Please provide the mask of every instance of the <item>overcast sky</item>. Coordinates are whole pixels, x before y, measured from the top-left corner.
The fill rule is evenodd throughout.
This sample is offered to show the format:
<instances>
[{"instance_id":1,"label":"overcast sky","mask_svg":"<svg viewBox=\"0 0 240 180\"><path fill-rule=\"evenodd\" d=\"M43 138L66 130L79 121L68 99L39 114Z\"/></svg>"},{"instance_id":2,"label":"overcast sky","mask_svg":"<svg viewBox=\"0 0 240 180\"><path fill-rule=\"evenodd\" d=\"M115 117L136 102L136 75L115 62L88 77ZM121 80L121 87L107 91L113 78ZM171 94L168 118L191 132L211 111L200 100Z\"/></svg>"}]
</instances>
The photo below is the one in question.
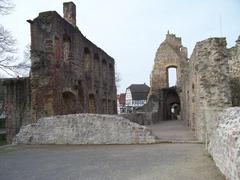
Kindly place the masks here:
<instances>
[{"instance_id":1,"label":"overcast sky","mask_svg":"<svg viewBox=\"0 0 240 180\"><path fill-rule=\"evenodd\" d=\"M227 37L228 47L234 46L236 40L240 34L240 0L202 0L200 1L192 0L101 0L73 0L77 7L77 24L82 33L90 40L105 51L116 60L116 69L120 74L121 79L119 92L124 92L126 88L133 83L147 83L149 86L150 74L152 69L156 51L162 41L163 41L168 30L173 33L182 38L182 44L188 48L188 54L191 55L192 50L197 42L212 37L217 37L222 36ZM39 12L51 10L55 10L62 16L62 6L63 0L14 0L16 7L14 12L7 16L2 16L0 20L0 24L4 25L18 40L18 48L19 56L22 57L24 46L30 42L30 27L26 20L36 18Z\"/></svg>"}]
</instances>

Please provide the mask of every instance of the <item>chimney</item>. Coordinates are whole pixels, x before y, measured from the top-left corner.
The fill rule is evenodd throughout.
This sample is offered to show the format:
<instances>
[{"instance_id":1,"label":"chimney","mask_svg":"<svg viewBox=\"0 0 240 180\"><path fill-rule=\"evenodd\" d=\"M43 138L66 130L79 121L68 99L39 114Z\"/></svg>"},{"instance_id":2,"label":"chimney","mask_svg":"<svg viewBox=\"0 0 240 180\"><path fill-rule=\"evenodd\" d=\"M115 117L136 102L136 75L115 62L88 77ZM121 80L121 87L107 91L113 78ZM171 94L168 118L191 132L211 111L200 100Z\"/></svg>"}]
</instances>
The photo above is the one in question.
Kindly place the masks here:
<instances>
[{"instance_id":1,"label":"chimney","mask_svg":"<svg viewBox=\"0 0 240 180\"><path fill-rule=\"evenodd\" d=\"M76 27L76 5L72 2L65 2L64 4L63 2L63 7L64 19L69 22L69 23L75 27Z\"/></svg>"}]
</instances>

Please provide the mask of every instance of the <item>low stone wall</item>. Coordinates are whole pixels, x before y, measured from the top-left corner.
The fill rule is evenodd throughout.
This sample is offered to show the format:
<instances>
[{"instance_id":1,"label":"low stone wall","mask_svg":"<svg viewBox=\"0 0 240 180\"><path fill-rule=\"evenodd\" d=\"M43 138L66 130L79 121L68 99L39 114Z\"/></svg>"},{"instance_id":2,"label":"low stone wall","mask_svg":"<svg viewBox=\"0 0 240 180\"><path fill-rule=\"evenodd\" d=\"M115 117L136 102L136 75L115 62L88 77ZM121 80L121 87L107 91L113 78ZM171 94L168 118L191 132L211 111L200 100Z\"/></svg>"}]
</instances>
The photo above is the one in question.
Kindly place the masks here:
<instances>
[{"instance_id":1,"label":"low stone wall","mask_svg":"<svg viewBox=\"0 0 240 180\"><path fill-rule=\"evenodd\" d=\"M86 114L74 114L72 115L56 116L44 118L39 119L37 123L32 124L22 127L19 133L14 140L14 144L137 144L156 143L156 137L152 135L150 130L145 127L138 124L132 122L122 117L115 115L108 115Z\"/></svg>"},{"instance_id":2,"label":"low stone wall","mask_svg":"<svg viewBox=\"0 0 240 180\"><path fill-rule=\"evenodd\" d=\"M236 107L232 108L229 108L218 114L217 120L219 122L216 128L216 129L210 137L210 140L209 151L217 165L222 172L228 178L226 179L235 180L239 180L240 178L240 107Z\"/></svg>"}]
</instances>

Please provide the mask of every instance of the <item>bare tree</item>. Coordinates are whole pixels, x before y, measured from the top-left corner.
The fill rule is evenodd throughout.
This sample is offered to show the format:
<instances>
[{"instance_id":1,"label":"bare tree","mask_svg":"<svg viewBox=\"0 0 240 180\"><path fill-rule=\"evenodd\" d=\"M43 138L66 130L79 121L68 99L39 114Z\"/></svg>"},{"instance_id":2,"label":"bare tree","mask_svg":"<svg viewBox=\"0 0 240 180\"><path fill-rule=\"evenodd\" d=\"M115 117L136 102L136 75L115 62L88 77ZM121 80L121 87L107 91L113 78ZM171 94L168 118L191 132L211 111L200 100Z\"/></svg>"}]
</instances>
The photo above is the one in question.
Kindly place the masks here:
<instances>
[{"instance_id":1,"label":"bare tree","mask_svg":"<svg viewBox=\"0 0 240 180\"><path fill-rule=\"evenodd\" d=\"M31 59L30 48L31 50L30 46L31 48L30 44L27 44L25 47L25 49L23 53L23 60L17 64L17 66L18 72L20 76L29 76L30 69L31 65Z\"/></svg>"},{"instance_id":2,"label":"bare tree","mask_svg":"<svg viewBox=\"0 0 240 180\"><path fill-rule=\"evenodd\" d=\"M3 15L9 15L7 14L11 13L15 6L12 1L13 0L0 0L0 14Z\"/></svg>"},{"instance_id":3,"label":"bare tree","mask_svg":"<svg viewBox=\"0 0 240 180\"><path fill-rule=\"evenodd\" d=\"M9 70L12 71L14 71L16 65L14 65L16 61L15 52L16 54L15 44L16 46L16 41L13 37L9 31L5 30L3 26L1 24L0 27L0 69L6 73L8 74L10 73Z\"/></svg>"},{"instance_id":4,"label":"bare tree","mask_svg":"<svg viewBox=\"0 0 240 180\"><path fill-rule=\"evenodd\" d=\"M1 24L0 27L0 70L6 74L11 76L16 75L21 75L21 72L27 70L25 69L29 69L29 63L28 65L25 61L19 62L16 56L16 40L9 31L5 29ZM0 0L0 15L6 15L12 12L13 8L15 7L12 1L13 0Z\"/></svg>"}]
</instances>

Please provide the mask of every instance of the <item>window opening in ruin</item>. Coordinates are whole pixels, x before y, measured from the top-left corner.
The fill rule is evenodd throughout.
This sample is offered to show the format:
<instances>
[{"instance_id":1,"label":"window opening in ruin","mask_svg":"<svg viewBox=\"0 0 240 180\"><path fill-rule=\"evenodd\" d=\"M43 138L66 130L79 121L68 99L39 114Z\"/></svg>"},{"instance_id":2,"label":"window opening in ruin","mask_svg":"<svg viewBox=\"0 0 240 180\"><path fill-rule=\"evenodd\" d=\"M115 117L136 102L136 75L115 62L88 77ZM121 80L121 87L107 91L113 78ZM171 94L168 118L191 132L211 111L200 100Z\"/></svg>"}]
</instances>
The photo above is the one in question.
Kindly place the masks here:
<instances>
[{"instance_id":1,"label":"window opening in ruin","mask_svg":"<svg viewBox=\"0 0 240 180\"><path fill-rule=\"evenodd\" d=\"M76 113L76 98L74 94L72 92L66 91L67 92L63 92L62 96L63 98L63 102L64 114L72 114Z\"/></svg>"},{"instance_id":2,"label":"window opening in ruin","mask_svg":"<svg viewBox=\"0 0 240 180\"><path fill-rule=\"evenodd\" d=\"M88 112L91 113L96 113L96 103L95 96L92 94L90 94L89 97L88 108Z\"/></svg>"},{"instance_id":3,"label":"window opening in ruin","mask_svg":"<svg viewBox=\"0 0 240 180\"><path fill-rule=\"evenodd\" d=\"M104 99L102 101L102 110L104 111L101 111L105 114L107 114L107 101L108 100Z\"/></svg>"},{"instance_id":4,"label":"window opening in ruin","mask_svg":"<svg viewBox=\"0 0 240 180\"><path fill-rule=\"evenodd\" d=\"M80 112L83 113L84 111L84 92L82 84L82 83L79 79L78 84L78 99L79 107L78 107Z\"/></svg>"},{"instance_id":5,"label":"window opening in ruin","mask_svg":"<svg viewBox=\"0 0 240 180\"><path fill-rule=\"evenodd\" d=\"M55 58L57 62L59 62L61 58L61 47L60 40L56 35L55 37Z\"/></svg>"},{"instance_id":6,"label":"window opening in ruin","mask_svg":"<svg viewBox=\"0 0 240 180\"><path fill-rule=\"evenodd\" d=\"M64 34L63 39L63 58L65 62L69 60L70 55L71 51L71 41L70 37L66 34Z\"/></svg>"},{"instance_id":7,"label":"window opening in ruin","mask_svg":"<svg viewBox=\"0 0 240 180\"><path fill-rule=\"evenodd\" d=\"M172 87L177 85L177 68L175 67L169 67L168 69L167 67L168 75L168 87Z\"/></svg>"},{"instance_id":8,"label":"window opening in ruin","mask_svg":"<svg viewBox=\"0 0 240 180\"><path fill-rule=\"evenodd\" d=\"M91 68L91 63L92 65L91 60L91 54L89 48L85 47L84 50L84 66L86 71L89 71Z\"/></svg>"},{"instance_id":9,"label":"window opening in ruin","mask_svg":"<svg viewBox=\"0 0 240 180\"><path fill-rule=\"evenodd\" d=\"M107 63L105 59L103 59L102 62L102 69L103 73L102 71L103 77L103 79L106 80L107 74Z\"/></svg>"},{"instance_id":10,"label":"window opening in ruin","mask_svg":"<svg viewBox=\"0 0 240 180\"><path fill-rule=\"evenodd\" d=\"M95 75L95 79L99 79L100 75L100 64L99 60L100 62L99 55L98 54L94 54L94 65Z\"/></svg>"},{"instance_id":11,"label":"window opening in ruin","mask_svg":"<svg viewBox=\"0 0 240 180\"><path fill-rule=\"evenodd\" d=\"M114 76L115 78L114 74L113 65L111 64L109 64L109 80L110 84L114 84ZM110 87L111 91L113 88L114 87Z\"/></svg>"}]
</instances>

